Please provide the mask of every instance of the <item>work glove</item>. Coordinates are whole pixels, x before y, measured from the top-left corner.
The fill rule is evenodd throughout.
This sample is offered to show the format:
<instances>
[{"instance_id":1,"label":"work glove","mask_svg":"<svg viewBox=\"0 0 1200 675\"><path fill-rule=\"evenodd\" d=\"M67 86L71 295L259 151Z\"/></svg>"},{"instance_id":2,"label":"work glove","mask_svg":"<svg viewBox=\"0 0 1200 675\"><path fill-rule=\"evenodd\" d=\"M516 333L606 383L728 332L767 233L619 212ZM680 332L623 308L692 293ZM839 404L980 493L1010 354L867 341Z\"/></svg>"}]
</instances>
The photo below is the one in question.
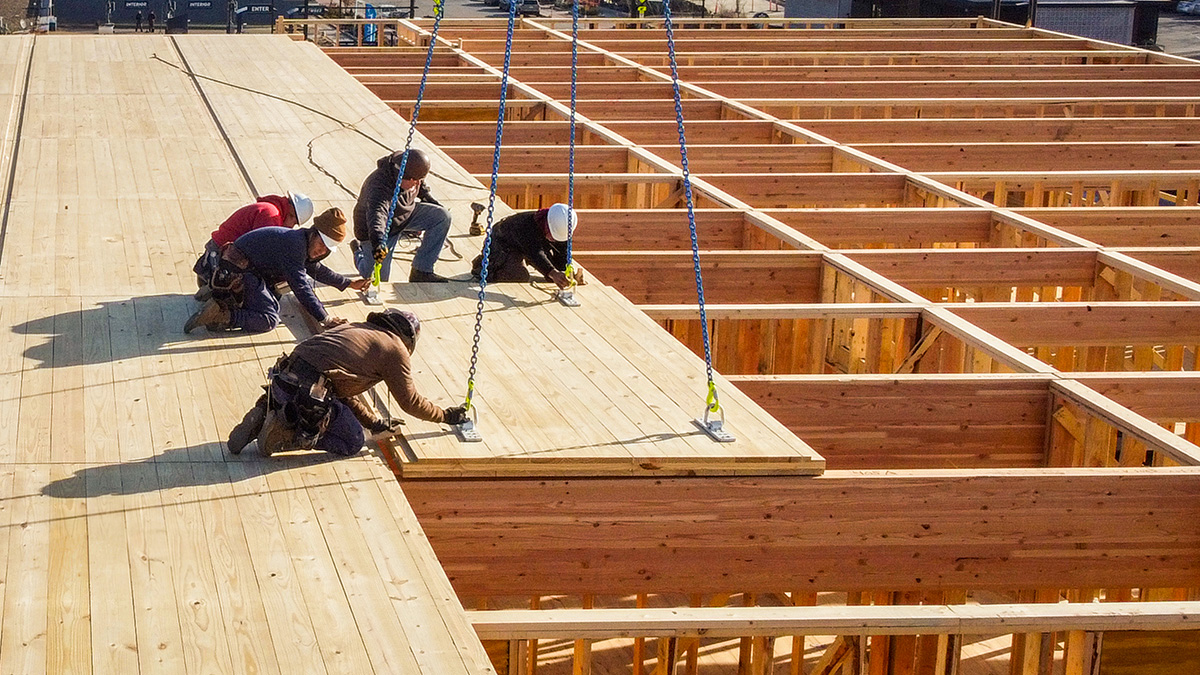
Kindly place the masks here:
<instances>
[{"instance_id":1,"label":"work glove","mask_svg":"<svg viewBox=\"0 0 1200 675\"><path fill-rule=\"evenodd\" d=\"M388 251L387 246L380 244L373 247L373 258L374 262L381 264L386 260Z\"/></svg>"},{"instance_id":2,"label":"work glove","mask_svg":"<svg viewBox=\"0 0 1200 675\"><path fill-rule=\"evenodd\" d=\"M373 435L382 435L389 436L399 433L400 427L404 425L404 421L400 419L386 420L382 419L378 419L367 426L367 430Z\"/></svg>"},{"instance_id":3,"label":"work glove","mask_svg":"<svg viewBox=\"0 0 1200 675\"><path fill-rule=\"evenodd\" d=\"M467 409L463 406L456 406L454 407L446 408L443 412L446 424L455 425L461 424L467 420Z\"/></svg>"},{"instance_id":4,"label":"work glove","mask_svg":"<svg viewBox=\"0 0 1200 675\"><path fill-rule=\"evenodd\" d=\"M347 319L330 315L324 321L320 322L320 327L324 330L330 329L330 328L347 323Z\"/></svg>"}]
</instances>

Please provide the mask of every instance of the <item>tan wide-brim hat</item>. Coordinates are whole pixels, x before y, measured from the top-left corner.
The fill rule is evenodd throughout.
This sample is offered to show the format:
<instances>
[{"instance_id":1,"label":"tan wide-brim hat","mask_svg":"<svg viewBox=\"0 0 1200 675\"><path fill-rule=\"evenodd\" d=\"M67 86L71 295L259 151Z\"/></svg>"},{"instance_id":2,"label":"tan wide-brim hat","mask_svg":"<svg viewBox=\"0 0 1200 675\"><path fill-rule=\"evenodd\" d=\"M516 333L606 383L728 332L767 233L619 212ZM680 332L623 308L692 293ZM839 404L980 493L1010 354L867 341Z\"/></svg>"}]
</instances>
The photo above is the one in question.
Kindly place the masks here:
<instances>
[{"instance_id":1,"label":"tan wide-brim hat","mask_svg":"<svg viewBox=\"0 0 1200 675\"><path fill-rule=\"evenodd\" d=\"M344 241L347 235L346 217L343 211L337 207L333 207L314 217L313 228L319 233L330 252L336 250L337 246Z\"/></svg>"}]
</instances>

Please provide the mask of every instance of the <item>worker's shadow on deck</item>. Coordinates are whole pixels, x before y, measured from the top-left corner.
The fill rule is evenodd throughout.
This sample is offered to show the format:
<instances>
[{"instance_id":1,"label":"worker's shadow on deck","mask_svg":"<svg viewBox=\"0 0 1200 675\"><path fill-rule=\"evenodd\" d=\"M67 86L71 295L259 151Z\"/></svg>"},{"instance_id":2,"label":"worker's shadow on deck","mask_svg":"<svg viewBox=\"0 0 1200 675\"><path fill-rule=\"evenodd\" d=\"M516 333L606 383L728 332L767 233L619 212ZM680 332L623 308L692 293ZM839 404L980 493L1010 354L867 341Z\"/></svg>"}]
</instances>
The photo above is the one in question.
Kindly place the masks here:
<instances>
[{"instance_id":1,"label":"worker's shadow on deck","mask_svg":"<svg viewBox=\"0 0 1200 675\"><path fill-rule=\"evenodd\" d=\"M248 347L247 335L241 332L184 334L183 326L188 317L202 306L190 296L182 294L160 294L110 301L85 300L82 309L34 317L12 327L14 333L26 335L24 357L38 362L38 368L53 368L104 363L175 354L190 354L216 350ZM255 346L268 345L272 337L255 338ZM292 340L278 343L285 349L294 344Z\"/></svg>"},{"instance_id":2,"label":"worker's shadow on deck","mask_svg":"<svg viewBox=\"0 0 1200 675\"><path fill-rule=\"evenodd\" d=\"M129 495L183 488L228 484L260 478L274 472L300 469L346 458L319 451L298 451L265 458L258 455L253 445L236 457L226 454L220 459L212 459L224 452L220 443L206 443L195 446L168 449L160 454L142 460L90 466L77 470L73 475L53 481L41 488L41 495L63 499L76 499L106 495Z\"/></svg>"},{"instance_id":3,"label":"worker's shadow on deck","mask_svg":"<svg viewBox=\"0 0 1200 675\"><path fill-rule=\"evenodd\" d=\"M397 283L391 284L390 294L385 297L388 306L407 307L414 309L423 322L462 318L475 316L479 299L478 281L464 281L456 278L448 284L413 284ZM545 299L535 302L515 297L510 288L529 286L528 282L500 282L487 284L483 300L485 314L517 309L525 309L556 302L552 292L547 289ZM460 306L463 299L471 301L470 310L446 307L452 311L442 316L436 316L416 309L423 305L453 302Z\"/></svg>"}]
</instances>

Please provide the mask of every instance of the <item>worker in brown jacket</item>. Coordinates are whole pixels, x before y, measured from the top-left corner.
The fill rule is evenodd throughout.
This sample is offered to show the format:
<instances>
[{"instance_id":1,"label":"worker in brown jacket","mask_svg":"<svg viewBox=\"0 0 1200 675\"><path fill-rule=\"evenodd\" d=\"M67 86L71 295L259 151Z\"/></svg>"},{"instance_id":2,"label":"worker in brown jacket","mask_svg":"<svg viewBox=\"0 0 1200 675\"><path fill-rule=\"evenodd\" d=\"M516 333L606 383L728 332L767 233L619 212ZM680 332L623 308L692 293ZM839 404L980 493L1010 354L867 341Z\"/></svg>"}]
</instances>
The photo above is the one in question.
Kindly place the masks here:
<instances>
[{"instance_id":1,"label":"worker in brown jacket","mask_svg":"<svg viewBox=\"0 0 1200 675\"><path fill-rule=\"evenodd\" d=\"M420 320L409 311L389 309L369 314L366 321L337 326L302 341L272 369L268 390L230 435L227 447L236 455L256 437L262 455L289 448L315 448L342 455L357 454L365 442L364 428L374 435L396 433L400 421L384 422L375 411L356 396L383 381L404 412L416 418L436 423L459 424L467 419L464 407L439 408L415 390L410 360L420 333Z\"/></svg>"}]
</instances>

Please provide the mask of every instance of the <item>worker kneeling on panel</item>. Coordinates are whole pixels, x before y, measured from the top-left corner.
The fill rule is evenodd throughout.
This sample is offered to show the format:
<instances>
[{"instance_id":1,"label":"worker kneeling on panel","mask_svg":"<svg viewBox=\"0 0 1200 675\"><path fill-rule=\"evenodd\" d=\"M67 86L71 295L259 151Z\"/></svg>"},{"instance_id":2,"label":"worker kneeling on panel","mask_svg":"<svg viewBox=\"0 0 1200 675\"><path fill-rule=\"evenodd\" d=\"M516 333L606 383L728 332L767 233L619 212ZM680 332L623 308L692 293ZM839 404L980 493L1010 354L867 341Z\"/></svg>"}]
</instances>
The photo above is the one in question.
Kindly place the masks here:
<instances>
[{"instance_id":1,"label":"worker kneeling on panel","mask_svg":"<svg viewBox=\"0 0 1200 675\"><path fill-rule=\"evenodd\" d=\"M313 279L344 291L348 288L364 290L370 281L362 279L352 281L321 263L346 237L346 218L339 208L331 208L315 218L313 227L300 229L266 227L250 231L225 248L210 281L213 297L185 322L184 331L189 333L202 325L211 331L238 329L248 332L265 332L275 328L279 321L279 305L275 285L286 283L306 311L325 329L344 323L345 319L330 316L313 290Z\"/></svg>"},{"instance_id":2,"label":"worker kneeling on panel","mask_svg":"<svg viewBox=\"0 0 1200 675\"><path fill-rule=\"evenodd\" d=\"M219 264L222 250L244 234L263 227L283 227L288 229L307 223L314 213L313 202L305 195L289 191L286 195L267 195L259 198L253 203L239 208L215 229L193 269L197 276L198 291L195 296L197 300L207 300L212 294L210 282L214 271Z\"/></svg>"},{"instance_id":3,"label":"worker kneeling on panel","mask_svg":"<svg viewBox=\"0 0 1200 675\"><path fill-rule=\"evenodd\" d=\"M435 199L424 181L431 169L430 159L423 150L414 148L407 151L397 151L378 160L376 169L364 181L353 213L355 241L351 244L357 269L363 278L371 278L376 264L380 265L380 281L389 281L392 256L402 234L421 235L421 242L415 251L408 282L445 282L449 280L434 273L434 267L444 246L451 224L451 213ZM404 164L404 175L400 183L400 190L390 223L388 217L401 165Z\"/></svg>"},{"instance_id":4,"label":"worker kneeling on panel","mask_svg":"<svg viewBox=\"0 0 1200 675\"><path fill-rule=\"evenodd\" d=\"M465 407L438 408L416 390L410 361L420 335L420 321L410 312L391 308L369 314L365 322L341 325L300 342L290 355L282 357L270 371L267 391L231 432L227 443L231 453L238 454L255 438L264 457L283 450L313 448L345 456L357 454L365 442L364 429L376 437L394 435L402 421L385 421L358 396L382 380L406 414L434 423L461 424L466 418Z\"/></svg>"},{"instance_id":5,"label":"worker kneeling on panel","mask_svg":"<svg viewBox=\"0 0 1200 675\"><path fill-rule=\"evenodd\" d=\"M561 289L570 285L566 275L568 260L567 242L577 222L576 212L565 204L557 203L548 208L512 214L495 224L492 231L491 248L488 258L488 282L527 282L531 280L528 264ZM477 280L481 277L483 257L482 253L473 260L472 276ZM582 283L582 272L577 272L576 283Z\"/></svg>"}]
</instances>

